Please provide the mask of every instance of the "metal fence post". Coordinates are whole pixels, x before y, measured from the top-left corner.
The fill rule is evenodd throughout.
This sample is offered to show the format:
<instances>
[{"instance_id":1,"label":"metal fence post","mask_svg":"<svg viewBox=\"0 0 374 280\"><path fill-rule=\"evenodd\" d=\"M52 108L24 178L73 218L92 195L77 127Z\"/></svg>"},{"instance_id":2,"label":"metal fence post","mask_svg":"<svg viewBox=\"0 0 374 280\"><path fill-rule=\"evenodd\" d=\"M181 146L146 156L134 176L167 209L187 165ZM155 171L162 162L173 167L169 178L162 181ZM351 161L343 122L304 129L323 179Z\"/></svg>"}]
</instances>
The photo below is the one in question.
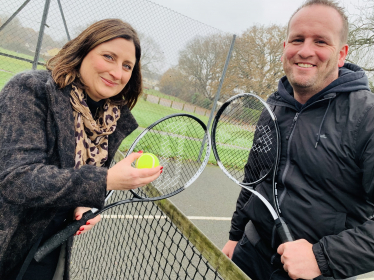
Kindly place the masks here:
<instances>
[{"instance_id":1,"label":"metal fence post","mask_svg":"<svg viewBox=\"0 0 374 280\"><path fill-rule=\"evenodd\" d=\"M68 31L67 25L64 15L62 7L61 2L60 0L57 0L59 7L63 22L65 30L67 35L68 41L70 41L71 40L70 35Z\"/></svg>"},{"instance_id":2,"label":"metal fence post","mask_svg":"<svg viewBox=\"0 0 374 280\"><path fill-rule=\"evenodd\" d=\"M221 77L218 89L217 90L216 96L215 96L211 112L209 118L207 126L208 134L209 132L210 126L213 118L216 107L220 94L223 83L228 66L229 62L231 58L232 51L235 43L236 35L234 34L232 39L229 51L227 55L226 61L224 67ZM199 160L200 160L203 152L203 148L205 144L206 138L204 138L201 148L199 156Z\"/></svg>"},{"instance_id":3,"label":"metal fence post","mask_svg":"<svg viewBox=\"0 0 374 280\"><path fill-rule=\"evenodd\" d=\"M26 0L13 14L0 28L0 33L12 19L27 5L30 0Z\"/></svg>"},{"instance_id":4,"label":"metal fence post","mask_svg":"<svg viewBox=\"0 0 374 280\"><path fill-rule=\"evenodd\" d=\"M44 9L43 15L40 27L37 45L34 58L32 69L34 70L37 68L40 52L44 34L45 24L46 26L46 21L51 0L46 0L45 4Z\"/></svg>"},{"instance_id":5,"label":"metal fence post","mask_svg":"<svg viewBox=\"0 0 374 280\"><path fill-rule=\"evenodd\" d=\"M228 66L229 62L231 58L232 51L235 43L236 35L234 34L232 39L229 51L227 55L226 61L224 67L221 77L219 87L218 87L216 95L214 99L212 109L209 118L207 126L209 132L210 127L214 114L220 94L223 83Z\"/></svg>"}]
</instances>

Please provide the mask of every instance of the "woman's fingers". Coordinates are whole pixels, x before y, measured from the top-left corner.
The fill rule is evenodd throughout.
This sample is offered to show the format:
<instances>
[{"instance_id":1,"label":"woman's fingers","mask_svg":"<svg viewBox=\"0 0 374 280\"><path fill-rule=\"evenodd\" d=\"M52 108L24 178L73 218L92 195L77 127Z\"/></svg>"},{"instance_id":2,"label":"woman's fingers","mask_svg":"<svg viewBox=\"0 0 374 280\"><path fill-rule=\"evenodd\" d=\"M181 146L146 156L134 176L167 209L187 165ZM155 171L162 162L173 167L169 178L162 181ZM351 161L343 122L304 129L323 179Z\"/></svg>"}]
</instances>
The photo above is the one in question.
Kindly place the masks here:
<instances>
[{"instance_id":1,"label":"woman's fingers","mask_svg":"<svg viewBox=\"0 0 374 280\"><path fill-rule=\"evenodd\" d=\"M130 164L131 166L131 163L138 159L143 153L143 151L140 151L136 153L132 153L125 158L121 161L119 162L123 162L122 161L126 163L126 164Z\"/></svg>"},{"instance_id":2,"label":"woman's fingers","mask_svg":"<svg viewBox=\"0 0 374 280\"><path fill-rule=\"evenodd\" d=\"M101 219L101 215L99 215L91 219L86 222L86 225L82 225L78 231L74 234L74 236L79 235L83 233L87 232L93 228L95 224L97 224ZM77 207L74 212L75 220L79 220L81 219L83 214L91 209L92 208L84 207Z\"/></svg>"},{"instance_id":3,"label":"woman's fingers","mask_svg":"<svg viewBox=\"0 0 374 280\"><path fill-rule=\"evenodd\" d=\"M156 179L162 172L162 167L160 166L152 168L139 169L132 167L131 163L141 156L141 153L132 153L126 158L122 160L108 170L107 183L107 190L127 190L134 189L147 184L151 182Z\"/></svg>"},{"instance_id":4,"label":"woman's fingers","mask_svg":"<svg viewBox=\"0 0 374 280\"><path fill-rule=\"evenodd\" d=\"M156 166L158 167L149 168L139 169L135 169L138 170L141 178L148 178L153 177L157 175L157 177L162 173L163 167L161 166Z\"/></svg>"},{"instance_id":5,"label":"woman's fingers","mask_svg":"<svg viewBox=\"0 0 374 280\"><path fill-rule=\"evenodd\" d=\"M74 219L76 220L80 220L85 212L89 211L90 210L92 209L88 207L77 207L74 211Z\"/></svg>"},{"instance_id":6,"label":"woman's fingers","mask_svg":"<svg viewBox=\"0 0 374 280\"><path fill-rule=\"evenodd\" d=\"M134 179L132 188L130 189L135 189L146 185L152 182L158 178L162 172L162 167L154 167L156 168L144 169L139 169L135 172L138 172L137 179Z\"/></svg>"}]
</instances>

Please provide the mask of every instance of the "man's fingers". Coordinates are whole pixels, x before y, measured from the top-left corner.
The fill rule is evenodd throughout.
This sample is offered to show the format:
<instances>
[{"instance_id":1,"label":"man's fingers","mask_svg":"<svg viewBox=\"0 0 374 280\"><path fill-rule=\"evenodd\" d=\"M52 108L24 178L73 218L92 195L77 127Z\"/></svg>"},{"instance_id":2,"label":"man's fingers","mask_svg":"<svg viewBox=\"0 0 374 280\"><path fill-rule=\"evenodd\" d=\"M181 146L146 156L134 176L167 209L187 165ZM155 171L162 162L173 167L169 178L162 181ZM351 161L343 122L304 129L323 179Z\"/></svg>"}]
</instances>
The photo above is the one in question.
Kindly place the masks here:
<instances>
[{"instance_id":1,"label":"man's fingers","mask_svg":"<svg viewBox=\"0 0 374 280\"><path fill-rule=\"evenodd\" d=\"M277 252L280 256L281 255L284 253L285 245L286 244L282 244L278 247Z\"/></svg>"}]
</instances>

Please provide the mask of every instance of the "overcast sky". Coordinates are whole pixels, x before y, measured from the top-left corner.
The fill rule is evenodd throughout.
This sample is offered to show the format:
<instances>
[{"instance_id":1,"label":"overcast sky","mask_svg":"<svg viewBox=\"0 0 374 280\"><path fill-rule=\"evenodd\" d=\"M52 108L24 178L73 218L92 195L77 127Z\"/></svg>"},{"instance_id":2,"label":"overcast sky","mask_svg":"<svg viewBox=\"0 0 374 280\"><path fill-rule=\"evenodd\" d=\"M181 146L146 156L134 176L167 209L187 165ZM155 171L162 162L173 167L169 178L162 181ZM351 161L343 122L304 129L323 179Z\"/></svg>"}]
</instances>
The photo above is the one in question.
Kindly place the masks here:
<instances>
[{"instance_id":1,"label":"overcast sky","mask_svg":"<svg viewBox=\"0 0 374 280\"><path fill-rule=\"evenodd\" d=\"M221 30L239 35L252 25L257 24L269 25L273 23L280 24L286 24L291 14L305 1L301 0L150 0L153 2L182 14L196 20ZM354 12L354 7L359 4L359 0L339 0L349 13Z\"/></svg>"}]
</instances>

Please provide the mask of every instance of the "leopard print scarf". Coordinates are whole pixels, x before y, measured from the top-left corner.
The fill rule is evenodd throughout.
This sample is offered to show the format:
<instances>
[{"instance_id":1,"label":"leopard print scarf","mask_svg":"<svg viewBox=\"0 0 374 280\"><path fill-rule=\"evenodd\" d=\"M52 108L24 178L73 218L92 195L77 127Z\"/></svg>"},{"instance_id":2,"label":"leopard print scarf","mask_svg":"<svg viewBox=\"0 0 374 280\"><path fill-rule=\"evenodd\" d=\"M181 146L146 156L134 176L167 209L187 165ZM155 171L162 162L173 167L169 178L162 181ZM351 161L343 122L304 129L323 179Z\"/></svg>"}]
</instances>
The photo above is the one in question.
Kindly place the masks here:
<instances>
[{"instance_id":1,"label":"leopard print scarf","mask_svg":"<svg viewBox=\"0 0 374 280\"><path fill-rule=\"evenodd\" d=\"M103 166L108 157L108 136L115 131L117 122L120 117L120 111L118 106L111 104L109 98L100 110L98 119L95 121L85 100L85 94L82 89L80 89L73 85L70 95L70 100L73 110L75 130L75 140L76 144L75 157L75 168L78 169L85 164L97 166Z\"/></svg>"}]
</instances>

